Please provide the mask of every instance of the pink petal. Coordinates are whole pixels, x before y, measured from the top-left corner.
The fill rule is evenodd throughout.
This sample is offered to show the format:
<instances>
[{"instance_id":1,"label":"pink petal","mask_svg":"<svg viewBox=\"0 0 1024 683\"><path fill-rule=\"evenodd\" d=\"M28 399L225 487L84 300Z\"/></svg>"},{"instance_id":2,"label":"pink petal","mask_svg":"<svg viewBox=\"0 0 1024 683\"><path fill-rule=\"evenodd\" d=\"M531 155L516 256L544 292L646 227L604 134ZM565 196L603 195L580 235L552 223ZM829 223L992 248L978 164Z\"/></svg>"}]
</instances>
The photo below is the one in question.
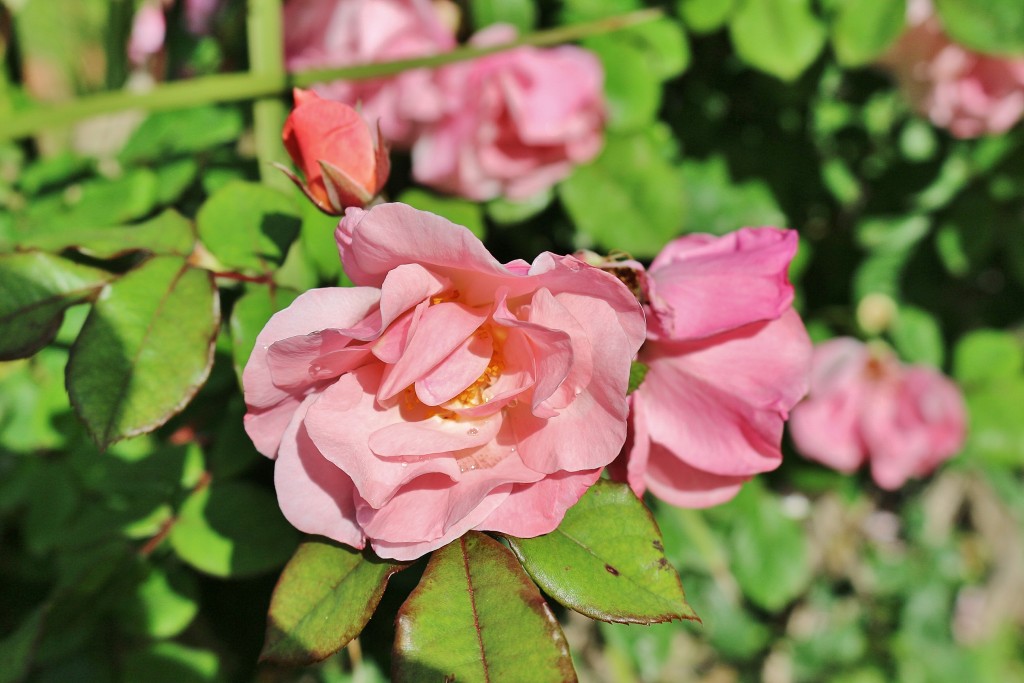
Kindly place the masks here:
<instances>
[{"instance_id":1,"label":"pink petal","mask_svg":"<svg viewBox=\"0 0 1024 683\"><path fill-rule=\"evenodd\" d=\"M517 484L506 500L475 528L482 531L492 531L527 538L549 533L558 527L568 509L574 505L586 491L600 477L601 469L579 472L559 472L547 475L543 479L531 484Z\"/></svg>"},{"instance_id":2,"label":"pink petal","mask_svg":"<svg viewBox=\"0 0 1024 683\"><path fill-rule=\"evenodd\" d=\"M670 504L690 508L701 508L714 506L732 499L739 491L742 485L750 477L738 476L722 476L689 466L669 450L656 444L652 444L647 470L646 482L652 494Z\"/></svg>"},{"instance_id":3,"label":"pink petal","mask_svg":"<svg viewBox=\"0 0 1024 683\"><path fill-rule=\"evenodd\" d=\"M658 335L679 339L698 339L755 322L776 319L791 306L794 291L788 281L787 269L797 249L797 232L769 228L744 228L722 237L698 234L684 236L668 244L653 262L648 274L653 286L651 307L657 315L661 328Z\"/></svg>"},{"instance_id":4,"label":"pink petal","mask_svg":"<svg viewBox=\"0 0 1024 683\"><path fill-rule=\"evenodd\" d=\"M458 396L484 374L490 364L494 348L490 332L486 328L482 328L468 338L447 357L415 383L416 396L426 405L437 406Z\"/></svg>"},{"instance_id":5,"label":"pink petal","mask_svg":"<svg viewBox=\"0 0 1024 683\"><path fill-rule=\"evenodd\" d=\"M368 443L370 450L382 457L414 456L452 453L463 450L483 446L495 438L501 425L501 417L493 416L488 419L465 421L434 417L413 422L400 422L383 427L371 434Z\"/></svg>"}]
</instances>

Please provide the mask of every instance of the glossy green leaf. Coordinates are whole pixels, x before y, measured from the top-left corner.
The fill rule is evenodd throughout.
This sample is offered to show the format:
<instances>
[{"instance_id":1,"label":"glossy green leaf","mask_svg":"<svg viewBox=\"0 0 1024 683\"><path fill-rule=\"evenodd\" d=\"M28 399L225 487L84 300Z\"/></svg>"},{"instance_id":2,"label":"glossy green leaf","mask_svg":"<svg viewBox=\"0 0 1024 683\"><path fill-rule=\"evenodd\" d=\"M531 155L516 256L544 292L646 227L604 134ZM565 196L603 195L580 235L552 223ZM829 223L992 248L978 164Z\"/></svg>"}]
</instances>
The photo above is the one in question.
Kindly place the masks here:
<instances>
[{"instance_id":1,"label":"glossy green leaf","mask_svg":"<svg viewBox=\"0 0 1024 683\"><path fill-rule=\"evenodd\" d=\"M245 294L235 302L230 318L230 328L234 366L240 383L243 370L251 353L257 337L273 314L287 307L298 296L298 292L282 287L250 283L247 286Z\"/></svg>"},{"instance_id":2,"label":"glossy green leaf","mask_svg":"<svg viewBox=\"0 0 1024 683\"><path fill-rule=\"evenodd\" d=\"M232 182L221 188L201 206L197 216L197 227L200 238L209 251L226 267L250 272L265 273L273 270L283 263L289 246L298 233L301 223L301 214L293 200L287 195L260 184L244 182Z\"/></svg>"},{"instance_id":3,"label":"glossy green leaf","mask_svg":"<svg viewBox=\"0 0 1024 683\"><path fill-rule=\"evenodd\" d=\"M67 184L88 173L91 167L90 161L85 157L67 151L56 155L39 159L27 167L17 178L17 184L22 190L30 195L36 194L42 190L57 184Z\"/></svg>"},{"instance_id":4,"label":"glossy green leaf","mask_svg":"<svg viewBox=\"0 0 1024 683\"><path fill-rule=\"evenodd\" d=\"M20 222L19 231L22 236L29 237L41 232L50 233L61 233L124 223L140 218L151 212L157 201L157 176L152 170L142 168L130 170L115 179L94 178L38 198L29 205Z\"/></svg>"},{"instance_id":5,"label":"glossy green leaf","mask_svg":"<svg viewBox=\"0 0 1024 683\"><path fill-rule=\"evenodd\" d=\"M537 8L533 0L503 0L499 3L492 0L469 0L469 12L474 27L478 30L497 23L511 24L522 34L527 33L533 29L536 23Z\"/></svg>"},{"instance_id":6,"label":"glossy green leaf","mask_svg":"<svg viewBox=\"0 0 1024 683\"><path fill-rule=\"evenodd\" d=\"M839 63L848 66L859 66L873 62L887 49L904 30L906 23L906 0L841 0L832 21L832 42Z\"/></svg>"},{"instance_id":7,"label":"glossy green leaf","mask_svg":"<svg viewBox=\"0 0 1024 683\"><path fill-rule=\"evenodd\" d=\"M767 492L759 480L755 479L746 484L731 504L735 516L729 539L731 554L730 563L735 577L747 598L760 607L772 612L778 612L803 591L810 579L807 537L799 523L787 517L776 494Z\"/></svg>"},{"instance_id":8,"label":"glossy green leaf","mask_svg":"<svg viewBox=\"0 0 1024 683\"><path fill-rule=\"evenodd\" d=\"M261 660L290 665L306 665L322 660L339 650L360 633L375 611L391 575L406 567L402 564L377 558L369 550L359 551L325 540L310 540L301 545L284 569L272 596Z\"/></svg>"},{"instance_id":9,"label":"glossy green leaf","mask_svg":"<svg viewBox=\"0 0 1024 683\"><path fill-rule=\"evenodd\" d=\"M1024 347L1012 333L990 329L984 329L972 332L961 339L957 344L954 355L953 371L957 381L965 385L978 384L1015 377L1024 371Z\"/></svg>"},{"instance_id":10,"label":"glossy green leaf","mask_svg":"<svg viewBox=\"0 0 1024 683\"><path fill-rule=\"evenodd\" d=\"M200 169L199 163L191 157L186 157L173 160L165 163L155 169L157 176L157 203L161 205L169 205L177 201L192 184L197 179Z\"/></svg>"},{"instance_id":11,"label":"glossy green leaf","mask_svg":"<svg viewBox=\"0 0 1024 683\"><path fill-rule=\"evenodd\" d=\"M545 535L526 539L509 537L510 546L529 574L546 593L562 604L590 617L610 622L651 624L681 619L699 620L686 601L679 576L665 556L661 534L651 514L627 485L599 479L568 512L557 530Z\"/></svg>"},{"instance_id":12,"label":"glossy green leaf","mask_svg":"<svg viewBox=\"0 0 1024 683\"><path fill-rule=\"evenodd\" d=\"M736 0L678 0L677 5L679 14L688 27L695 32L702 33L714 31L724 26L734 10Z\"/></svg>"},{"instance_id":13,"label":"glossy green leaf","mask_svg":"<svg viewBox=\"0 0 1024 683\"><path fill-rule=\"evenodd\" d=\"M32 663L33 649L42 631L49 607L45 602L42 607L37 608L10 633L0 640L0 683L15 683L23 681L29 670Z\"/></svg>"},{"instance_id":14,"label":"glossy green leaf","mask_svg":"<svg viewBox=\"0 0 1024 683\"><path fill-rule=\"evenodd\" d=\"M142 576L131 597L122 607L122 619L126 632L133 634L144 634L157 639L173 637L182 631L192 622L199 610L198 587L193 574L181 569L169 572L155 566L144 566Z\"/></svg>"},{"instance_id":15,"label":"glossy green leaf","mask_svg":"<svg viewBox=\"0 0 1024 683\"><path fill-rule=\"evenodd\" d=\"M220 107L202 107L198 108L153 113L136 129L117 157L123 163L160 160L175 156L191 155L218 145L236 141L243 131L244 123L240 112L236 108Z\"/></svg>"},{"instance_id":16,"label":"glossy green leaf","mask_svg":"<svg viewBox=\"0 0 1024 683\"><path fill-rule=\"evenodd\" d=\"M485 227L482 208L479 203L455 197L443 196L418 188L411 188L404 191L397 200L418 209L436 214L445 218L456 224L467 228L480 239L485 238Z\"/></svg>"},{"instance_id":17,"label":"glossy green leaf","mask_svg":"<svg viewBox=\"0 0 1024 683\"><path fill-rule=\"evenodd\" d=\"M177 520L169 535L169 541L179 557L200 571L219 577L242 577L266 572L283 564L294 551L297 541L297 533L284 519L279 510L276 499L268 492L249 483L229 481L211 484L192 493L181 506Z\"/></svg>"},{"instance_id":18,"label":"glossy green leaf","mask_svg":"<svg viewBox=\"0 0 1024 683\"><path fill-rule=\"evenodd\" d=\"M213 348L219 325L219 301L210 273L191 268L179 257L154 257L103 290L71 351L67 372L67 388L73 406L97 444L103 449L117 440L154 430L185 407L208 376L213 360Z\"/></svg>"},{"instance_id":19,"label":"glossy green leaf","mask_svg":"<svg viewBox=\"0 0 1024 683\"><path fill-rule=\"evenodd\" d=\"M320 281L334 284L338 282L342 269L337 242L334 235L338 222L338 217L325 215L311 202L303 197L300 204L303 217L299 241L304 251L314 268Z\"/></svg>"},{"instance_id":20,"label":"glossy green leaf","mask_svg":"<svg viewBox=\"0 0 1024 683\"><path fill-rule=\"evenodd\" d=\"M730 34L737 53L748 64L760 70L788 81L796 79L812 64L824 46L826 34L821 22L812 12L809 0L741 0L729 24Z\"/></svg>"},{"instance_id":21,"label":"glossy green leaf","mask_svg":"<svg viewBox=\"0 0 1024 683\"><path fill-rule=\"evenodd\" d=\"M945 347L941 329L936 318L925 310L910 306L901 306L894 324L890 331L893 342L902 358L911 363L921 363L937 367L942 367L945 355Z\"/></svg>"},{"instance_id":22,"label":"glossy green leaf","mask_svg":"<svg viewBox=\"0 0 1024 683\"><path fill-rule=\"evenodd\" d=\"M530 681L534 683L577 681L566 642L557 621L542 596L511 553L498 542L478 532L469 532L463 537L434 552L419 584L400 609L397 619L393 658L393 675L396 683L451 680L467 683L494 681Z\"/></svg>"},{"instance_id":23,"label":"glossy green leaf","mask_svg":"<svg viewBox=\"0 0 1024 683\"><path fill-rule=\"evenodd\" d=\"M667 161L653 136L642 134L608 136L605 149L599 158L589 165L578 167L572 176L558 186L559 195L581 234L590 240L578 246L589 247L597 245L607 250L620 249L640 258L654 256L681 229L686 207L684 193L670 188L681 188L679 172Z\"/></svg>"},{"instance_id":24,"label":"glossy green leaf","mask_svg":"<svg viewBox=\"0 0 1024 683\"><path fill-rule=\"evenodd\" d=\"M157 254L187 256L192 250L195 243L195 234L189 221L173 210L167 210L156 217L136 225L88 228L58 232L45 232L28 236L21 242L23 246L53 251L72 248L84 254L101 259L109 259L134 251L146 251Z\"/></svg>"},{"instance_id":25,"label":"glossy green leaf","mask_svg":"<svg viewBox=\"0 0 1024 683\"><path fill-rule=\"evenodd\" d=\"M51 342L59 330L65 310L76 303L93 298L103 285L114 276L105 271L81 265L59 257L37 252L0 255L0 326L3 330L0 340L0 361L30 356Z\"/></svg>"},{"instance_id":26,"label":"glossy green leaf","mask_svg":"<svg viewBox=\"0 0 1024 683\"><path fill-rule=\"evenodd\" d=\"M935 7L945 30L953 40L980 52L1017 56L1024 55L1024 11L1019 0L935 0Z\"/></svg>"}]
</instances>

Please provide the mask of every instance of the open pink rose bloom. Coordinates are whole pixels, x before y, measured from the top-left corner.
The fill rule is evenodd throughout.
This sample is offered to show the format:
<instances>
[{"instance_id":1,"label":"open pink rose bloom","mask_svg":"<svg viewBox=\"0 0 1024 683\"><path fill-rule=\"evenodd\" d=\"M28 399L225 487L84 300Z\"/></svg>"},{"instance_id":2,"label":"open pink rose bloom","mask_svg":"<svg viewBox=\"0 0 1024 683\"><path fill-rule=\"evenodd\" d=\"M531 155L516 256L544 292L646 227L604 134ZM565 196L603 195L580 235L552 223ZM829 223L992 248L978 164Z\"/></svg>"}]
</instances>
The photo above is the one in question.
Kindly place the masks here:
<instances>
[{"instance_id":1,"label":"open pink rose bloom","mask_svg":"<svg viewBox=\"0 0 1024 683\"><path fill-rule=\"evenodd\" d=\"M686 507L707 507L731 499L747 479L756 474L774 469L781 463L780 440L788 412L806 393L811 346L799 316L792 310L793 290L786 273L797 247L797 232L772 228L746 228L721 237L700 234L686 235L668 244L653 262L642 283L647 300L648 338L638 358L649 367L645 380L632 395L626 478L638 495L646 489L668 503Z\"/></svg>"},{"instance_id":2,"label":"open pink rose bloom","mask_svg":"<svg viewBox=\"0 0 1024 683\"><path fill-rule=\"evenodd\" d=\"M874 349L852 338L836 338L817 346L814 354L809 398L794 410L790 429L795 445L807 457L843 472L852 472L869 459L873 480L884 489L897 489L908 479L927 475L961 448L965 434L965 410L961 394L955 384L935 370L924 366L904 366L887 350Z\"/></svg>"},{"instance_id":3,"label":"open pink rose bloom","mask_svg":"<svg viewBox=\"0 0 1024 683\"><path fill-rule=\"evenodd\" d=\"M1024 117L1024 57L1009 58L981 54L952 42L943 30L929 0L911 0L909 7L909 29L883 58L882 63L893 72L903 92L918 111L928 116L935 125L948 129L954 135L963 139L1004 132Z\"/></svg>"},{"instance_id":4,"label":"open pink rose bloom","mask_svg":"<svg viewBox=\"0 0 1024 683\"><path fill-rule=\"evenodd\" d=\"M260 452L275 459L275 484L283 513L297 528L361 548L367 540L379 555L407 561L437 548L475 528L529 537L549 532L620 451L626 437L626 392L630 363L645 336L644 316L636 299L618 279L573 257L543 253L533 262L498 263L469 231L436 216L399 204L384 204L367 211L350 208L336 231L345 271L358 287L310 290L272 318L259 336L244 372L247 430Z\"/></svg>"}]
</instances>

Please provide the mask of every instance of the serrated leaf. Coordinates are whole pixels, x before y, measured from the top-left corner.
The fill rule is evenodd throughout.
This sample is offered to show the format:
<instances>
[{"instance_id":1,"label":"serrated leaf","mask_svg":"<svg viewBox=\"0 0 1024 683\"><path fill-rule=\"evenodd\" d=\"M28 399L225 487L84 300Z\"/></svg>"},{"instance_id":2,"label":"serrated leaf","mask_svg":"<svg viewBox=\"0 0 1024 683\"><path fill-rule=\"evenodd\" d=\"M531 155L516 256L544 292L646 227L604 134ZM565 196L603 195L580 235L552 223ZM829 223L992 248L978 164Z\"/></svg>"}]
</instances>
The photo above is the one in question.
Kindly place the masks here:
<instances>
[{"instance_id":1,"label":"serrated leaf","mask_svg":"<svg viewBox=\"0 0 1024 683\"><path fill-rule=\"evenodd\" d=\"M168 210L151 219L136 225L100 227L70 230L62 232L46 232L28 236L20 243L26 247L55 251L72 248L84 254L101 259L109 259L135 251L147 251L155 254L187 256L192 250L195 243L195 234L189 221L173 210Z\"/></svg>"},{"instance_id":2,"label":"serrated leaf","mask_svg":"<svg viewBox=\"0 0 1024 683\"><path fill-rule=\"evenodd\" d=\"M234 108L208 106L199 108L153 113L142 122L122 149L118 158L123 163L134 163L165 159L169 157L194 154L218 145L233 142L241 135L244 125L240 112Z\"/></svg>"},{"instance_id":3,"label":"serrated leaf","mask_svg":"<svg viewBox=\"0 0 1024 683\"><path fill-rule=\"evenodd\" d=\"M231 334L233 362L240 384L243 370L251 353L257 337L273 314L287 307L298 296L298 292L287 288L268 285L248 284L244 295L236 301L232 310L229 325Z\"/></svg>"},{"instance_id":4,"label":"serrated leaf","mask_svg":"<svg viewBox=\"0 0 1024 683\"><path fill-rule=\"evenodd\" d=\"M935 0L935 7L944 29L953 40L980 52L1017 56L1024 55L1024 13L1019 0Z\"/></svg>"},{"instance_id":5,"label":"serrated leaf","mask_svg":"<svg viewBox=\"0 0 1024 683\"><path fill-rule=\"evenodd\" d=\"M572 175L558 186L558 194L581 234L607 250L620 249L640 258L654 256L681 229L686 208L684 192L666 189L681 187L680 174L662 157L662 151L650 136L643 134L609 136L601 156L589 165L578 167Z\"/></svg>"},{"instance_id":6,"label":"serrated leaf","mask_svg":"<svg viewBox=\"0 0 1024 683\"><path fill-rule=\"evenodd\" d=\"M273 496L262 489L246 482L215 482L192 493L181 506L177 520L169 535L169 542L179 557L200 571L219 577L242 577L266 572L283 564L295 549L298 534L284 519Z\"/></svg>"},{"instance_id":7,"label":"serrated leaf","mask_svg":"<svg viewBox=\"0 0 1024 683\"><path fill-rule=\"evenodd\" d=\"M906 0L841 0L832 21L831 36L837 59L842 66L859 66L873 62L886 50L905 29Z\"/></svg>"},{"instance_id":8,"label":"serrated leaf","mask_svg":"<svg viewBox=\"0 0 1024 683\"><path fill-rule=\"evenodd\" d=\"M545 592L558 602L589 617L609 622L650 624L682 619L699 620L686 601L678 574L666 558L660 532L651 514L627 485L599 479L568 512L559 527L549 534L527 539L508 537L510 546L529 574Z\"/></svg>"},{"instance_id":9,"label":"serrated leaf","mask_svg":"<svg viewBox=\"0 0 1024 683\"><path fill-rule=\"evenodd\" d=\"M60 328L65 310L76 303L93 298L103 285L112 279L113 275L105 271L81 265L59 257L37 252L0 255L0 326L3 330L0 340L0 361L31 356L52 341Z\"/></svg>"},{"instance_id":10,"label":"serrated leaf","mask_svg":"<svg viewBox=\"0 0 1024 683\"><path fill-rule=\"evenodd\" d=\"M729 27L731 39L739 56L748 64L760 70L788 81L796 79L811 65L820 53L826 38L825 30L820 21L812 12L809 0L742 0L730 21Z\"/></svg>"},{"instance_id":11,"label":"serrated leaf","mask_svg":"<svg viewBox=\"0 0 1024 683\"><path fill-rule=\"evenodd\" d=\"M359 551L325 540L311 540L302 544L285 567L272 596L265 640L259 659L285 665L306 665L322 660L338 651L359 634L375 611L391 575L408 566L375 557L369 550Z\"/></svg>"},{"instance_id":12,"label":"serrated leaf","mask_svg":"<svg viewBox=\"0 0 1024 683\"><path fill-rule=\"evenodd\" d=\"M39 233L52 234L124 223L143 217L151 212L157 200L157 176L152 170L142 168L130 170L120 177L111 179L95 178L70 186L59 192L50 193L33 201L20 218L19 238L31 237Z\"/></svg>"},{"instance_id":13,"label":"serrated leaf","mask_svg":"<svg viewBox=\"0 0 1024 683\"><path fill-rule=\"evenodd\" d=\"M214 345L219 325L219 301L211 273L190 268L183 259L175 257L154 257L102 290L70 354L66 383L72 404L96 443L103 449L115 441L156 429L185 407L206 379L212 366Z\"/></svg>"},{"instance_id":14,"label":"serrated leaf","mask_svg":"<svg viewBox=\"0 0 1024 683\"><path fill-rule=\"evenodd\" d=\"M200 238L209 251L222 263L229 268L258 273L265 273L274 270L284 262L289 246L297 235L302 221L301 213L292 199L287 195L260 184L245 182L231 182L220 189L203 204L197 215L197 227Z\"/></svg>"},{"instance_id":15,"label":"serrated leaf","mask_svg":"<svg viewBox=\"0 0 1024 683\"><path fill-rule=\"evenodd\" d=\"M433 553L419 584L399 610L393 654L393 676L396 683L450 680L466 683L490 681L530 681L534 683L577 681L566 642L557 621L537 589L511 553L498 542L478 532L469 533Z\"/></svg>"}]
</instances>

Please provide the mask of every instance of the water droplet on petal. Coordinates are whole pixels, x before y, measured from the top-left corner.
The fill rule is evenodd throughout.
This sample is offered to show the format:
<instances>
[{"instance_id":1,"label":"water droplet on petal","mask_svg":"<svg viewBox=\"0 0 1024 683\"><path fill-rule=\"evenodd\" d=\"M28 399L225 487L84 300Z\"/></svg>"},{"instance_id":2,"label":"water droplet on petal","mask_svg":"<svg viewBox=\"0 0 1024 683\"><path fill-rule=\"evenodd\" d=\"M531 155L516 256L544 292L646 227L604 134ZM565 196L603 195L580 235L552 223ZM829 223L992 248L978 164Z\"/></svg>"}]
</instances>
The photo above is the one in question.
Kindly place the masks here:
<instances>
[{"instance_id":1,"label":"water droplet on petal","mask_svg":"<svg viewBox=\"0 0 1024 683\"><path fill-rule=\"evenodd\" d=\"M402 467L404 468L408 467L408 462L404 462L404 460L401 464Z\"/></svg>"},{"instance_id":2,"label":"water droplet on petal","mask_svg":"<svg viewBox=\"0 0 1024 683\"><path fill-rule=\"evenodd\" d=\"M583 389L578 387L574 390L574 392L575 396L579 396L583 393Z\"/></svg>"},{"instance_id":3,"label":"water droplet on petal","mask_svg":"<svg viewBox=\"0 0 1024 683\"><path fill-rule=\"evenodd\" d=\"M475 464L471 464L469 469L471 470L475 470L477 469L477 465Z\"/></svg>"},{"instance_id":4,"label":"water droplet on petal","mask_svg":"<svg viewBox=\"0 0 1024 683\"><path fill-rule=\"evenodd\" d=\"M476 428L470 428L467 432L468 435L473 436L477 435L480 431Z\"/></svg>"},{"instance_id":5,"label":"water droplet on petal","mask_svg":"<svg viewBox=\"0 0 1024 683\"><path fill-rule=\"evenodd\" d=\"M520 401L516 398L512 398L506 405L510 408L514 408L518 406L519 402Z\"/></svg>"}]
</instances>

